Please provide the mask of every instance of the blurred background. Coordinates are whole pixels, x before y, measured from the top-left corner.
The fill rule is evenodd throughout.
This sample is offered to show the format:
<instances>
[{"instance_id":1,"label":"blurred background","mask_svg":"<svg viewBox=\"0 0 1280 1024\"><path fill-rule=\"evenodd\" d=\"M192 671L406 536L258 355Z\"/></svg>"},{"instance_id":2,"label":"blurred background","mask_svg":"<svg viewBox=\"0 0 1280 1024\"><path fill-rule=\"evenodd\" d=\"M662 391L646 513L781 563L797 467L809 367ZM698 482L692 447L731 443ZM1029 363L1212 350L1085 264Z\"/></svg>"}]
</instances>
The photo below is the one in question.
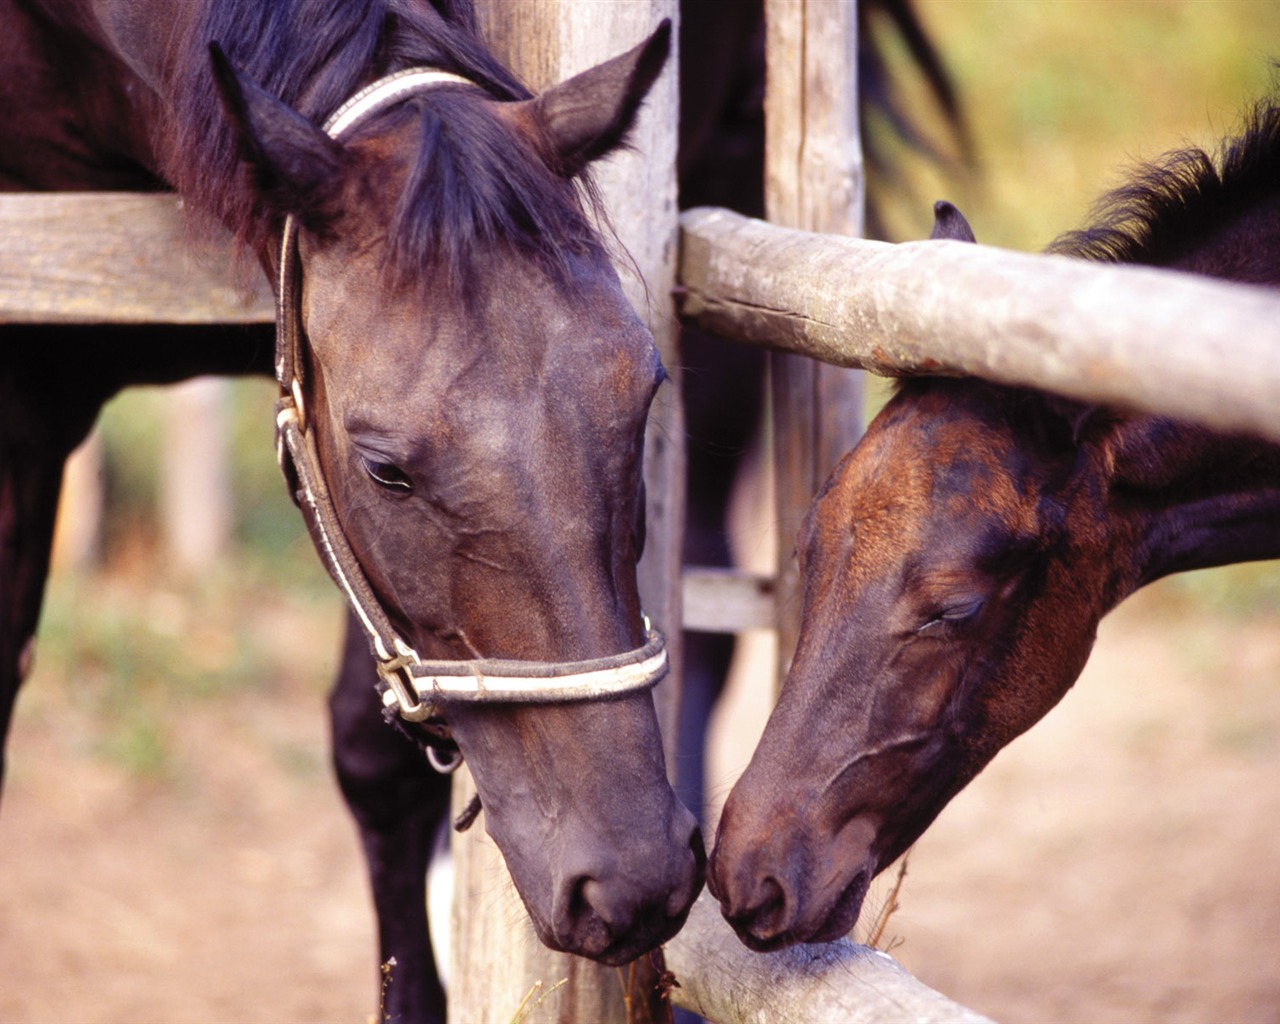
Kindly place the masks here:
<instances>
[{"instance_id":1,"label":"blurred background","mask_svg":"<svg viewBox=\"0 0 1280 1024\"><path fill-rule=\"evenodd\" d=\"M1273 561L1186 574L1149 586L1104 620L1091 662L1072 693L955 800L908 857L906 877L881 943L925 982L1001 1021L1272 1021L1280 1018L1280 831L1274 827L1280 804L1280 566ZM1061 232L1086 224L1095 197L1123 180L1126 168L1187 144L1211 149L1240 126L1245 110L1280 84L1280 5L1261 2L981 2L918 0L917 5L958 86L972 143L972 167L913 159L903 189L894 191L885 216L898 240L927 236L933 199L950 198L966 213L980 242L1020 250L1040 250ZM882 913L891 899L891 871L877 882ZM862 935L872 934L875 898L858 926Z\"/></svg>"},{"instance_id":2,"label":"blurred background","mask_svg":"<svg viewBox=\"0 0 1280 1024\"><path fill-rule=\"evenodd\" d=\"M342 609L285 494L273 456L271 383L240 381L125 393L107 409L84 479L72 485L31 679L11 733L0 847L0 1020L366 1020L374 1003L374 940L355 834L329 776L324 697L338 654ZM1147 588L1105 621L1091 666L1071 695L957 799L912 853L881 943L927 983L999 1021L1280 1020L1280 604L1280 568L1271 562L1184 575ZM1280 59L1280 4L1260 0L916 1L959 91L972 143L967 163L950 141L924 91L907 79L902 96L942 159L907 152L883 213L896 240L927 236L935 198L956 201L984 243L1032 252L1087 219L1090 203L1134 162L1189 143L1211 148L1276 81L1270 59ZM173 445L178 426L197 411L225 426L213 435L228 457L226 504L206 500L198 539L178 539L166 525L167 511L198 490L181 476L201 455ZM720 797L749 757L756 726L731 716L721 727ZM883 877L858 929L864 939L892 895ZM742 526L739 546L758 549L772 530L758 522ZM906 48L881 24L896 63L906 64ZM869 381L873 409L884 386Z\"/></svg>"}]
</instances>

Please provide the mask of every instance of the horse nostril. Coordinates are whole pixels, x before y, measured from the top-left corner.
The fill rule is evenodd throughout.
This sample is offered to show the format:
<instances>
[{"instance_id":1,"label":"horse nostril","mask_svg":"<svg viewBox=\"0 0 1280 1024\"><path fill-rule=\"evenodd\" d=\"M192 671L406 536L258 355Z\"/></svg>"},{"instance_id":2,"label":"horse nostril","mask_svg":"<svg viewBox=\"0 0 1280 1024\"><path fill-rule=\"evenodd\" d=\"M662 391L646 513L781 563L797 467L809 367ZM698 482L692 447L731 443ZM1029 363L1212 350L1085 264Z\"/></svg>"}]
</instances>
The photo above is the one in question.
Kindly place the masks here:
<instances>
[{"instance_id":1,"label":"horse nostril","mask_svg":"<svg viewBox=\"0 0 1280 1024\"><path fill-rule=\"evenodd\" d=\"M564 949L589 957L599 957L609 948L613 940L614 921L609 900L609 888L589 875L575 877L567 883L568 890L560 917L560 928L564 930L558 935Z\"/></svg>"},{"instance_id":2,"label":"horse nostril","mask_svg":"<svg viewBox=\"0 0 1280 1024\"><path fill-rule=\"evenodd\" d=\"M767 876L761 879L756 891L754 904L750 908L745 908L744 915L748 915L752 932L760 938L768 938L777 931L784 930L778 927L785 914L787 902L785 889L778 879L772 876Z\"/></svg>"},{"instance_id":3,"label":"horse nostril","mask_svg":"<svg viewBox=\"0 0 1280 1024\"><path fill-rule=\"evenodd\" d=\"M736 900L732 898L732 885L723 887L725 894L719 897L725 917L747 945L755 949L770 949L777 945L779 939L787 935L793 925L793 904L784 881L773 875L764 875L754 880L748 892Z\"/></svg>"},{"instance_id":4,"label":"horse nostril","mask_svg":"<svg viewBox=\"0 0 1280 1024\"><path fill-rule=\"evenodd\" d=\"M687 884L673 886L666 902L666 914L670 919L682 921L703 886L706 876L707 855L702 834L699 828L695 825L691 832L688 843L688 848L692 855L693 869L687 879Z\"/></svg>"}]
</instances>

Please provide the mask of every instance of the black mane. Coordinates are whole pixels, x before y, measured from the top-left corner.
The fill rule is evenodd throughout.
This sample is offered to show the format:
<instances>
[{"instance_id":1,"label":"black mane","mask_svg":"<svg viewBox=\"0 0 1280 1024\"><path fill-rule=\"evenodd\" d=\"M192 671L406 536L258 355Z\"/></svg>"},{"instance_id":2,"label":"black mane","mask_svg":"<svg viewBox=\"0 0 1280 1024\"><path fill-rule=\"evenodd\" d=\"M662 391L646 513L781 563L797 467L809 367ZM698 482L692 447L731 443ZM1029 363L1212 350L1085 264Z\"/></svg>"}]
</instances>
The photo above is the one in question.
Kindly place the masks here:
<instances>
[{"instance_id":1,"label":"black mane","mask_svg":"<svg viewBox=\"0 0 1280 1024\"><path fill-rule=\"evenodd\" d=\"M1280 101L1273 99L1257 104L1242 134L1222 142L1216 158L1195 147L1180 150L1136 169L1128 183L1103 196L1094 207L1095 222L1088 228L1063 234L1048 247L1047 252L1100 261L1164 266L1178 262L1205 245L1213 236L1259 204L1280 196Z\"/></svg>"},{"instance_id":2,"label":"black mane","mask_svg":"<svg viewBox=\"0 0 1280 1024\"><path fill-rule=\"evenodd\" d=\"M170 76L170 109L177 146L171 146L166 175L192 206L230 228L243 246L258 247L279 224L246 172L213 84L207 46L216 41L241 72L318 125L365 83L408 67L429 66L463 75L499 101L527 99L531 93L487 51L479 37L471 0L377 0L258 0L234 3L208 0L182 44ZM443 263L466 285L477 250L498 239L510 241L556 268L566 252L600 245L574 188L552 173L467 90L443 89L418 96L403 107L422 119L422 143L387 239L391 271L411 279L425 266Z\"/></svg>"}]
</instances>

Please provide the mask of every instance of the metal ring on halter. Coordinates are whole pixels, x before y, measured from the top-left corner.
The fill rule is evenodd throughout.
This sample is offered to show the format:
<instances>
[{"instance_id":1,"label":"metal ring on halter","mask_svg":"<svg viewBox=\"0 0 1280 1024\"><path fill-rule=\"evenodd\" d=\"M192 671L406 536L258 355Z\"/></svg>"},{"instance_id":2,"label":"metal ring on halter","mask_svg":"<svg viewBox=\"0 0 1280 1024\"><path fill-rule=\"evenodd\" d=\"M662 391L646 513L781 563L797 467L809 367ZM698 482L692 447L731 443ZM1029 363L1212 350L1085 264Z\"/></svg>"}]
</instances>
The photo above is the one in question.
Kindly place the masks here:
<instances>
[{"instance_id":1,"label":"metal ring on halter","mask_svg":"<svg viewBox=\"0 0 1280 1024\"><path fill-rule=\"evenodd\" d=\"M444 775L452 774L463 763L463 757L459 748L455 747L450 751L447 761L442 755L439 747L427 744L425 748L426 756L433 769Z\"/></svg>"},{"instance_id":2,"label":"metal ring on halter","mask_svg":"<svg viewBox=\"0 0 1280 1024\"><path fill-rule=\"evenodd\" d=\"M414 722L424 721L437 712L434 703L420 698L409 671L418 662L416 654L409 653L385 659L375 658L377 672L387 686L383 696L385 706L397 705L400 716L407 721Z\"/></svg>"}]
</instances>

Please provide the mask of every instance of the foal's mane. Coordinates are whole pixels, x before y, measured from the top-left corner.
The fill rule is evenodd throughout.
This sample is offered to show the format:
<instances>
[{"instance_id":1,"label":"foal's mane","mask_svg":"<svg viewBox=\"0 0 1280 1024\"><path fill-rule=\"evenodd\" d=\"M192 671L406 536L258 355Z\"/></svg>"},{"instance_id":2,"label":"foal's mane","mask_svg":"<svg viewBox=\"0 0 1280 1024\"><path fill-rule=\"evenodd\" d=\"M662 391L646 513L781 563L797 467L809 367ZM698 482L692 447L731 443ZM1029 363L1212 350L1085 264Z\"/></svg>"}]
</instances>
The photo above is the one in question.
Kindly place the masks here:
<instances>
[{"instance_id":1,"label":"foal's mane","mask_svg":"<svg viewBox=\"0 0 1280 1024\"><path fill-rule=\"evenodd\" d=\"M1048 252L1107 262L1159 265L1171 264L1203 246L1215 232L1232 223L1256 205L1280 195L1280 100L1274 98L1258 103L1240 134L1221 143L1215 158L1196 146L1178 150L1134 170L1127 183L1103 196L1094 206L1094 224L1062 235L1048 247Z\"/></svg>"},{"instance_id":2,"label":"foal's mane","mask_svg":"<svg viewBox=\"0 0 1280 1024\"><path fill-rule=\"evenodd\" d=\"M234 3L206 0L181 41L170 75L170 126L177 144L168 146L167 176L192 206L227 226L245 248L257 248L279 224L240 161L240 152L213 84L208 45L216 41L241 73L318 125L362 86L379 77L413 66L429 66L464 76L499 101L528 99L531 93L489 53L479 37L472 0L250 0ZM467 285L479 248L498 239L509 240L553 269L561 266L565 252L597 248L600 239L585 215L577 192L551 172L467 91L446 88L423 94L403 105L422 119L422 141L387 240L391 271L401 278L414 278L423 267L443 263ZM586 181L586 193L594 206L594 194Z\"/></svg>"}]
</instances>

